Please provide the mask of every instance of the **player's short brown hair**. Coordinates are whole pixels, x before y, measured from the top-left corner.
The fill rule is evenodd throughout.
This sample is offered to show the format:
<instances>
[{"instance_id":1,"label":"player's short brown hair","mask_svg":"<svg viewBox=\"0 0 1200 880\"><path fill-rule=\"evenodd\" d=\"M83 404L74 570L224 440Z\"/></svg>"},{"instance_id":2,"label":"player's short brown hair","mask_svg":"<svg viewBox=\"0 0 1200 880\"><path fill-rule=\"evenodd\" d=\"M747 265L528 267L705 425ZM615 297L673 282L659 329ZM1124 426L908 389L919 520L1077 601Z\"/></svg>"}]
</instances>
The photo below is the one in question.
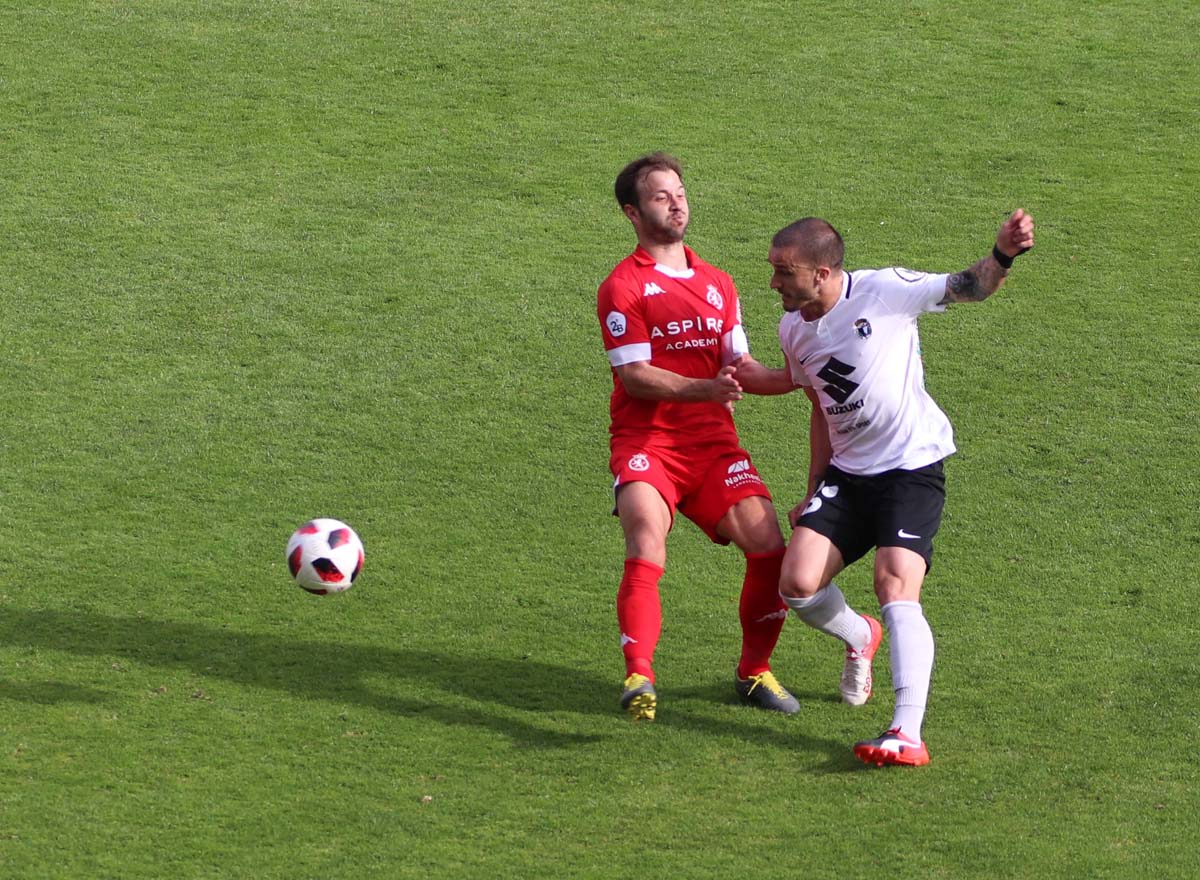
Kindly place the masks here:
<instances>
[{"instance_id":1,"label":"player's short brown hair","mask_svg":"<svg viewBox=\"0 0 1200 880\"><path fill-rule=\"evenodd\" d=\"M677 158L667 153L659 151L643 156L626 165L618 175L615 182L614 190L617 201L622 208L626 205L640 206L639 188L642 181L652 172L662 170L674 171L682 181L683 176L681 164Z\"/></svg>"},{"instance_id":2,"label":"player's short brown hair","mask_svg":"<svg viewBox=\"0 0 1200 880\"><path fill-rule=\"evenodd\" d=\"M776 233L772 239L771 246L780 249L795 248L801 258L810 260L819 265L840 268L843 264L845 250L843 238L832 225L823 219L812 217L807 217L793 222Z\"/></svg>"}]
</instances>

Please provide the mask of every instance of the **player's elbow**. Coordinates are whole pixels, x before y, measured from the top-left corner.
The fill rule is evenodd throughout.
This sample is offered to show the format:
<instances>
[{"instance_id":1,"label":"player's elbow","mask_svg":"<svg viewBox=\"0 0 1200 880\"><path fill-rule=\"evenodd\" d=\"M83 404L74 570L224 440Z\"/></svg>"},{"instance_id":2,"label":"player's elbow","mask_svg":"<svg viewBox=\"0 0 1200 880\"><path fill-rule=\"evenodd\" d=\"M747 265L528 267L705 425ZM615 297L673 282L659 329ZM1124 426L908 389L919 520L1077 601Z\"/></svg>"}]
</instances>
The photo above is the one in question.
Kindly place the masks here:
<instances>
[{"instance_id":1,"label":"player's elbow","mask_svg":"<svg viewBox=\"0 0 1200 880\"><path fill-rule=\"evenodd\" d=\"M642 399L653 399L657 396L655 392L657 387L648 374L644 363L636 362L616 368L617 378L622 384L626 393L633 398Z\"/></svg>"}]
</instances>

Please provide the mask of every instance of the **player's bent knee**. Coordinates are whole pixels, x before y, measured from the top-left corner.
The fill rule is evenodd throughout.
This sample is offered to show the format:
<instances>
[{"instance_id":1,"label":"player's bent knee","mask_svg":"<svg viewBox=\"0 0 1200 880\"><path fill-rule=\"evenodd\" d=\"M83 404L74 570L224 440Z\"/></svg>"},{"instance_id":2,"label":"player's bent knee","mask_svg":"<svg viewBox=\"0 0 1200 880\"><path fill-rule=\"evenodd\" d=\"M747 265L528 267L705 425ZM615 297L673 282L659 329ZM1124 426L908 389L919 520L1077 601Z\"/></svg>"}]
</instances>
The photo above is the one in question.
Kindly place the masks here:
<instances>
[{"instance_id":1,"label":"player's bent knee","mask_svg":"<svg viewBox=\"0 0 1200 880\"><path fill-rule=\"evenodd\" d=\"M807 599L819 591L824 586L821 582L819 577L815 577L803 572L796 572L784 570L781 575L779 590L781 597L785 599Z\"/></svg>"},{"instance_id":2,"label":"player's bent knee","mask_svg":"<svg viewBox=\"0 0 1200 880\"><path fill-rule=\"evenodd\" d=\"M876 578L874 586L876 596L881 606L894 601L908 601L919 602L921 591L921 578L906 579L897 577Z\"/></svg>"},{"instance_id":3,"label":"player's bent knee","mask_svg":"<svg viewBox=\"0 0 1200 880\"><path fill-rule=\"evenodd\" d=\"M745 553L754 555L772 553L784 548L785 544L774 509L769 499L758 496L743 499L732 507L717 525L716 533L730 540Z\"/></svg>"},{"instance_id":4,"label":"player's bent knee","mask_svg":"<svg viewBox=\"0 0 1200 880\"><path fill-rule=\"evenodd\" d=\"M661 566L665 563L666 553L666 536L653 529L627 531L625 544L627 558L637 558L652 562Z\"/></svg>"},{"instance_id":5,"label":"player's bent knee","mask_svg":"<svg viewBox=\"0 0 1200 880\"><path fill-rule=\"evenodd\" d=\"M874 588L876 596L881 605L894 601L919 601L927 566L925 559L917 554L902 548L890 548L883 548L877 553L874 577Z\"/></svg>"},{"instance_id":6,"label":"player's bent knee","mask_svg":"<svg viewBox=\"0 0 1200 880\"><path fill-rule=\"evenodd\" d=\"M780 534L773 534L769 531L764 531L760 533L741 536L741 540L735 540L735 544L747 555L761 555L779 552L784 550L785 544Z\"/></svg>"}]
</instances>

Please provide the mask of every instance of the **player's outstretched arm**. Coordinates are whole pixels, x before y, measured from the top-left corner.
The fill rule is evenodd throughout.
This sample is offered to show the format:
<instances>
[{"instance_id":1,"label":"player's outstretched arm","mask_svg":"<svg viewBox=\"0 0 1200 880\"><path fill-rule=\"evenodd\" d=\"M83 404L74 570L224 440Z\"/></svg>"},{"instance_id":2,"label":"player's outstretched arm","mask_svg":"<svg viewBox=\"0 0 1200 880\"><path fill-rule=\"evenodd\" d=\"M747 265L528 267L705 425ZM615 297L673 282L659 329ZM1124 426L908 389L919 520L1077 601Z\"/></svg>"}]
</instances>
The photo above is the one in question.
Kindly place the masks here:
<instances>
[{"instance_id":1,"label":"player's outstretched arm","mask_svg":"<svg viewBox=\"0 0 1200 880\"><path fill-rule=\"evenodd\" d=\"M1022 209L1017 209L1000 227L992 253L968 269L948 276L946 284L946 293L943 303L962 302L976 302L984 300L1001 286L1016 257L1034 246L1034 219Z\"/></svg>"},{"instance_id":2,"label":"player's outstretched arm","mask_svg":"<svg viewBox=\"0 0 1200 880\"><path fill-rule=\"evenodd\" d=\"M736 371L733 375L745 392L758 395L777 395L793 391L796 387L787 368L769 368L748 355L744 355L735 362Z\"/></svg>"},{"instance_id":3,"label":"player's outstretched arm","mask_svg":"<svg viewBox=\"0 0 1200 880\"><path fill-rule=\"evenodd\" d=\"M651 400L667 400L681 402L717 402L729 404L742 398L742 387L733 375L735 368L731 365L724 367L713 379L700 379L687 377L653 365L647 361L638 361L614 368L625 389L632 397Z\"/></svg>"}]
</instances>

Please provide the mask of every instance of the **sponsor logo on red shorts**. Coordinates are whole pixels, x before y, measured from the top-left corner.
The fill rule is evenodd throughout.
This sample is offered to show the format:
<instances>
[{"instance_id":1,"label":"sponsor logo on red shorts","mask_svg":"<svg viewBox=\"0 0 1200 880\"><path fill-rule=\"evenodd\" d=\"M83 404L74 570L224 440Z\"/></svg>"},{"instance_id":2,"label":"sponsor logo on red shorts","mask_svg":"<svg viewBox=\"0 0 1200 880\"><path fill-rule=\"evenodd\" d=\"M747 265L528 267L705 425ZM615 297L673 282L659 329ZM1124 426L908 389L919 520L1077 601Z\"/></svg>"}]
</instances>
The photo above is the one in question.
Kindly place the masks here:
<instances>
[{"instance_id":1,"label":"sponsor logo on red shorts","mask_svg":"<svg viewBox=\"0 0 1200 880\"><path fill-rule=\"evenodd\" d=\"M742 459L731 464L727 470L728 475L724 482L726 486L731 488L748 483L755 484L761 484L762 480L757 474L752 472L750 463L748 459Z\"/></svg>"}]
</instances>

